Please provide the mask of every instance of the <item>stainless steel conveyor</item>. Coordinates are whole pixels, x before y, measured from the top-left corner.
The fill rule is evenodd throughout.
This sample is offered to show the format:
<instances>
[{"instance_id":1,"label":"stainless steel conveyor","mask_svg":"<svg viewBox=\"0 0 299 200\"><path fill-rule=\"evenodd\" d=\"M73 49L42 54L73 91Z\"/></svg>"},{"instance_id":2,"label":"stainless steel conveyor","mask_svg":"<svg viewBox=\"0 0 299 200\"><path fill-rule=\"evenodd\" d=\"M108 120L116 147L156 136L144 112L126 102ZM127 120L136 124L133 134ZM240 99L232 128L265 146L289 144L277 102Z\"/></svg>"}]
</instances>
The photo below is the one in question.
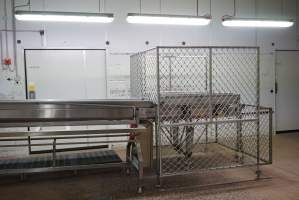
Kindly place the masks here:
<instances>
[{"instance_id":1,"label":"stainless steel conveyor","mask_svg":"<svg viewBox=\"0 0 299 200\"><path fill-rule=\"evenodd\" d=\"M133 171L137 172L139 181L138 190L140 193L142 189L143 168L145 164L151 163L152 149L151 139L152 137L152 122L156 116L156 111L155 104L149 101L137 100L29 100L24 101L0 101L0 149L9 148L22 148L27 147L30 154L32 147L51 147L51 151L45 151L42 156L27 156L29 157L2 159L0 161L0 174L20 174L38 172L45 172L63 170L71 170L88 169L108 167L120 167L124 168L128 171ZM61 146L82 145L88 145L100 145L97 151L77 152L59 154ZM108 145L116 143L125 143L126 147L124 151L125 159L121 159L118 152L112 149L107 149ZM38 129L30 127L53 127L70 126L74 127L91 125L88 129L75 129L68 130L62 129ZM95 140L100 138L114 138L110 140ZM87 137L90 141L77 141ZM94 126L92 125L113 125L114 126ZM20 131L16 127L26 127ZM68 148L64 150L68 152Z\"/></svg>"},{"instance_id":2,"label":"stainless steel conveyor","mask_svg":"<svg viewBox=\"0 0 299 200\"><path fill-rule=\"evenodd\" d=\"M0 101L0 127L12 127L35 126L49 126L80 125L121 124L135 123L138 124L140 120L145 120L154 118L155 116L154 104L150 101L136 100L76 100L78 101L70 100L27 100L23 101Z\"/></svg>"}]
</instances>

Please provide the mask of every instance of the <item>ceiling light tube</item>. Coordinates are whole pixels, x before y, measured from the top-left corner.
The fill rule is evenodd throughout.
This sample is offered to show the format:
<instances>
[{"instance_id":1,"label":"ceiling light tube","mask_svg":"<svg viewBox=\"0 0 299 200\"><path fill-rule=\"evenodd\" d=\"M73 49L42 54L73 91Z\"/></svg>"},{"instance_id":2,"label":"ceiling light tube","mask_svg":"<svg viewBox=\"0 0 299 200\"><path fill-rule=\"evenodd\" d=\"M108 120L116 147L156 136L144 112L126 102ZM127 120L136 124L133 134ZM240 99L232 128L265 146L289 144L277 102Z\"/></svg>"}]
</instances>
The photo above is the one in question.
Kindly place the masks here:
<instances>
[{"instance_id":1,"label":"ceiling light tube","mask_svg":"<svg viewBox=\"0 0 299 200\"><path fill-rule=\"evenodd\" d=\"M282 20L268 19L250 18L240 18L228 17L224 17L222 20L222 22L223 26L232 27L245 27L270 28L286 28L290 27L294 25L294 21L292 20Z\"/></svg>"},{"instance_id":2,"label":"ceiling light tube","mask_svg":"<svg viewBox=\"0 0 299 200\"><path fill-rule=\"evenodd\" d=\"M127 21L128 23L141 24L147 24L168 25L181 25L198 26L202 26L207 25L211 22L211 17L207 16L195 16L175 15L168 15L148 14L143 14L129 13L127 16Z\"/></svg>"},{"instance_id":3,"label":"ceiling light tube","mask_svg":"<svg viewBox=\"0 0 299 200\"><path fill-rule=\"evenodd\" d=\"M113 14L107 13L91 13L71 12L62 12L42 11L15 11L15 16L17 20L28 21L37 21L58 22L75 22L96 23L111 23L114 19L114 18Z\"/></svg>"}]
</instances>

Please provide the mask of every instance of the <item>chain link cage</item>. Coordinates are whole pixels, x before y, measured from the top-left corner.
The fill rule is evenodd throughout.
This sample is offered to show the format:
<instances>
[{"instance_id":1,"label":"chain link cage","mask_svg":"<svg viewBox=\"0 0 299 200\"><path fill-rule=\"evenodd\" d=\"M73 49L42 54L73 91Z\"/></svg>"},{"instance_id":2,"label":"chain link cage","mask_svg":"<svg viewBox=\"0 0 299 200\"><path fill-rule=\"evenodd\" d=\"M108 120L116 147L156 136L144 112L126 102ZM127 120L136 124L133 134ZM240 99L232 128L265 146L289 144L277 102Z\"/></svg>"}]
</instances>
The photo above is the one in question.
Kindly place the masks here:
<instances>
[{"instance_id":1,"label":"chain link cage","mask_svg":"<svg viewBox=\"0 0 299 200\"><path fill-rule=\"evenodd\" d=\"M157 115L155 137L156 158L159 176L165 176L187 173L198 170L218 169L248 166L268 164L272 163L272 110L268 108L262 108L259 104L259 47L158 47L153 49L135 54L131 56L131 91L132 97L150 100L157 104Z\"/></svg>"}]
</instances>

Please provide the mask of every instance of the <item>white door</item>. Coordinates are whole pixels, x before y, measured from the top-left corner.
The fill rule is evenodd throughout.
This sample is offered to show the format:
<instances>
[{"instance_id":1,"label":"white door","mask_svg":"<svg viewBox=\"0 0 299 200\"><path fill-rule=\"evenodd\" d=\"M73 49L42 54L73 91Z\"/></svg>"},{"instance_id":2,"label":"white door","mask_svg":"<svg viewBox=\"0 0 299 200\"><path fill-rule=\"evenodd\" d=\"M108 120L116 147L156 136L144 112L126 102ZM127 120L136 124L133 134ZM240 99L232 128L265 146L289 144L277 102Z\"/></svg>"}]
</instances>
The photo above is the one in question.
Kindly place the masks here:
<instances>
[{"instance_id":1,"label":"white door","mask_svg":"<svg viewBox=\"0 0 299 200\"><path fill-rule=\"evenodd\" d=\"M26 59L27 81L28 84L33 83L36 88L36 99L105 99L106 97L106 58L104 50L47 50L26 50Z\"/></svg>"},{"instance_id":2,"label":"white door","mask_svg":"<svg viewBox=\"0 0 299 200\"><path fill-rule=\"evenodd\" d=\"M276 130L278 131L299 130L299 111L298 107L299 99L299 51L276 51L276 80L277 84L276 105Z\"/></svg>"}]
</instances>

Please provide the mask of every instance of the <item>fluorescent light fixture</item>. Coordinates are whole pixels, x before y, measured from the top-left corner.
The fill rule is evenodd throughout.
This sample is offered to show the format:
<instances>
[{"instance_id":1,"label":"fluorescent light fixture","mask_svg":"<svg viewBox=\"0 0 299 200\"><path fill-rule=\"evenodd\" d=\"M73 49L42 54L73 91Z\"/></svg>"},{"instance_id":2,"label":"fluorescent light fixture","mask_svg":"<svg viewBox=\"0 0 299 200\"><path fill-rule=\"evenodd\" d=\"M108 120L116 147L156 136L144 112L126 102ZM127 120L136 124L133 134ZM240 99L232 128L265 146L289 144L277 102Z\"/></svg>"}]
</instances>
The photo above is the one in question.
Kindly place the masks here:
<instances>
[{"instance_id":1,"label":"fluorescent light fixture","mask_svg":"<svg viewBox=\"0 0 299 200\"><path fill-rule=\"evenodd\" d=\"M254 27L277 28L285 28L290 27L294 25L294 21L290 20L282 20L264 19L255 18L249 19L251 18L240 18L228 17L224 17L222 22L223 26L234 27Z\"/></svg>"},{"instance_id":2,"label":"fluorescent light fixture","mask_svg":"<svg viewBox=\"0 0 299 200\"><path fill-rule=\"evenodd\" d=\"M183 25L198 26L202 26L207 25L211 22L211 17L205 16L195 16L175 15L168 15L148 14L143 14L129 13L127 17L127 22L129 23L142 24L148 24L169 25Z\"/></svg>"},{"instance_id":3,"label":"fluorescent light fixture","mask_svg":"<svg viewBox=\"0 0 299 200\"><path fill-rule=\"evenodd\" d=\"M114 18L113 14L103 13L87 13L67 12L61 12L41 11L15 11L15 16L17 20L30 21L38 21L59 22L76 22L97 23L111 23L114 19Z\"/></svg>"}]
</instances>

